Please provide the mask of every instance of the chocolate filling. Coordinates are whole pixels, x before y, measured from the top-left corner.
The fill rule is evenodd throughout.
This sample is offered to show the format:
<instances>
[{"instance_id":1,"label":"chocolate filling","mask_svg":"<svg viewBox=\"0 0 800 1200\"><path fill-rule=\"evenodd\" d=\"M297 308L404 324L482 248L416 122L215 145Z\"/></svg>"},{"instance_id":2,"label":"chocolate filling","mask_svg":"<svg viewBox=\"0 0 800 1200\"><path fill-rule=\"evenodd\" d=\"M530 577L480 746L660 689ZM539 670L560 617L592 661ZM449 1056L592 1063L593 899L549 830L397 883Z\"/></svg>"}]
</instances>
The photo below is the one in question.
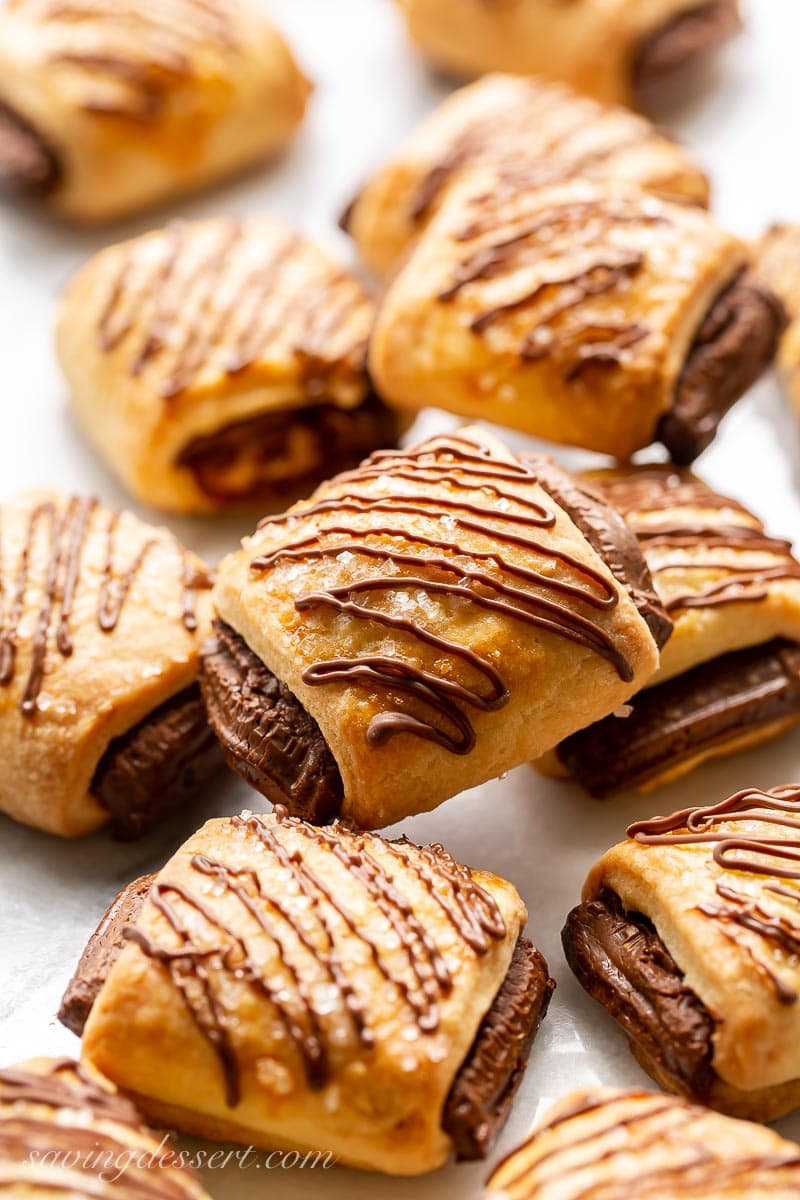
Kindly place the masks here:
<instances>
[{"instance_id":1,"label":"chocolate filling","mask_svg":"<svg viewBox=\"0 0 800 1200\"><path fill-rule=\"evenodd\" d=\"M650 921L643 914L625 912L618 894L605 888L594 898L571 910L561 936L568 964L585 990L613 1016L626 1032L642 1064L661 1081L668 1079L678 1092L698 1100L707 1098L716 1075L712 1066L714 1019L700 1000L685 984L683 975Z\"/></svg>"},{"instance_id":2,"label":"chocolate filling","mask_svg":"<svg viewBox=\"0 0 800 1200\"><path fill-rule=\"evenodd\" d=\"M61 173L57 157L35 128L11 107L0 101L0 190L26 195L42 195L52 190L58 183Z\"/></svg>"},{"instance_id":3,"label":"chocolate filling","mask_svg":"<svg viewBox=\"0 0 800 1200\"><path fill-rule=\"evenodd\" d=\"M655 591L651 575L637 538L628 527L617 510L602 496L585 485L579 484L552 461L535 456L535 471L545 489L568 514L620 583L625 586L660 649L667 643L674 625Z\"/></svg>"},{"instance_id":4,"label":"chocolate filling","mask_svg":"<svg viewBox=\"0 0 800 1200\"><path fill-rule=\"evenodd\" d=\"M67 1028L80 1037L95 1001L113 964L124 946L123 931L127 925L135 923L156 875L146 875L130 883L115 897L83 951L77 967L64 993L57 1017Z\"/></svg>"},{"instance_id":5,"label":"chocolate filling","mask_svg":"<svg viewBox=\"0 0 800 1200\"><path fill-rule=\"evenodd\" d=\"M271 802L285 804L291 814L317 823L329 821L339 813L343 799L343 786L338 766L318 726L283 682L279 681L233 629L222 621L215 621L216 636L203 647L200 681L210 721L220 741L227 764Z\"/></svg>"},{"instance_id":6,"label":"chocolate filling","mask_svg":"<svg viewBox=\"0 0 800 1200\"><path fill-rule=\"evenodd\" d=\"M331 404L322 404L299 409L267 413L235 423L212 434L194 439L180 453L176 464L191 471L200 490L215 502L222 504L272 505L286 502L287 492L302 495L310 491L323 479L355 466L374 449L396 444L400 429L398 417L375 396L371 396L355 409L343 409Z\"/></svg>"},{"instance_id":7,"label":"chocolate filling","mask_svg":"<svg viewBox=\"0 0 800 1200\"><path fill-rule=\"evenodd\" d=\"M738 0L706 0L706 2L679 14L647 38L639 48L632 69L633 88L639 103L646 107L657 100L662 91L688 71L696 67L742 28Z\"/></svg>"},{"instance_id":8,"label":"chocolate filling","mask_svg":"<svg viewBox=\"0 0 800 1200\"><path fill-rule=\"evenodd\" d=\"M630 702L633 711L626 718L610 716L567 738L558 748L558 756L570 772L591 795L603 799L620 790L644 783L708 750L715 749L781 721L800 719L800 645L784 640L778 640L724 655L638 694Z\"/></svg>"},{"instance_id":9,"label":"chocolate filling","mask_svg":"<svg viewBox=\"0 0 800 1200\"><path fill-rule=\"evenodd\" d=\"M551 978L544 958L526 938L519 938L507 974L491 1008L483 1019L469 1053L455 1079L444 1107L441 1127L452 1139L458 1161L468 1161L486 1158L507 1118L514 1096L523 1075L537 1030L546 1013L555 984Z\"/></svg>"},{"instance_id":10,"label":"chocolate filling","mask_svg":"<svg viewBox=\"0 0 800 1200\"><path fill-rule=\"evenodd\" d=\"M132 840L141 836L198 792L205 782L223 764L220 749L210 724L196 684L162 704L131 730L112 741L98 765L90 791L110 815L112 834L121 840Z\"/></svg>"},{"instance_id":11,"label":"chocolate filling","mask_svg":"<svg viewBox=\"0 0 800 1200\"><path fill-rule=\"evenodd\" d=\"M740 273L717 299L703 321L678 381L672 409L661 418L656 434L677 464L688 465L710 444L724 415L760 376L774 358L780 336L786 326L786 314L779 300L757 279L752 271L747 270Z\"/></svg>"}]
</instances>

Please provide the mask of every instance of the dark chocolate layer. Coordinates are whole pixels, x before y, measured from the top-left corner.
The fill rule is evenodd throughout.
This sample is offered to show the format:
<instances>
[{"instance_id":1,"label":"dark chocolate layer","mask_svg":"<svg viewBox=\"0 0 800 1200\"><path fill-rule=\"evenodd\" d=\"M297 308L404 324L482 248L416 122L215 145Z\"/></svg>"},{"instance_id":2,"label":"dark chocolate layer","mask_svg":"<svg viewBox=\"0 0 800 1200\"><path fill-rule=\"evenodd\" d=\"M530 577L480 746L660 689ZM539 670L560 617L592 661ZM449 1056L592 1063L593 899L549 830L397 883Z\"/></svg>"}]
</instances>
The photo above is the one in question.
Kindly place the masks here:
<instances>
[{"instance_id":1,"label":"dark chocolate layer","mask_svg":"<svg viewBox=\"0 0 800 1200\"><path fill-rule=\"evenodd\" d=\"M716 1076L712 1065L714 1020L699 998L686 985L683 976L651 922L640 913L626 913L618 895L605 889L597 897L572 909L561 936L568 964L585 990L617 1020L639 1052L636 1057L661 1080L670 1080L677 1091L700 1101L707 1097Z\"/></svg>"},{"instance_id":2,"label":"dark chocolate layer","mask_svg":"<svg viewBox=\"0 0 800 1200\"><path fill-rule=\"evenodd\" d=\"M779 300L758 280L752 270L743 271L718 297L701 326L678 381L672 409L660 419L656 436L666 447L675 462L687 466L710 444L724 415L760 376L774 358L780 336L786 325L786 314Z\"/></svg>"},{"instance_id":3,"label":"dark chocolate layer","mask_svg":"<svg viewBox=\"0 0 800 1200\"><path fill-rule=\"evenodd\" d=\"M720 747L783 720L800 719L800 645L784 640L775 641L725 655L651 688L646 689L629 701L633 711L627 718L610 716L569 737L559 747L557 756L590 794L603 799L620 790L642 784L709 749Z\"/></svg>"},{"instance_id":4,"label":"dark chocolate layer","mask_svg":"<svg viewBox=\"0 0 800 1200\"><path fill-rule=\"evenodd\" d=\"M26 195L44 195L57 185L61 173L56 155L37 131L23 117L10 107L0 101L0 190Z\"/></svg>"},{"instance_id":5,"label":"dark chocolate layer","mask_svg":"<svg viewBox=\"0 0 800 1200\"><path fill-rule=\"evenodd\" d=\"M176 464L192 471L199 489L218 504L284 506L289 497L306 495L323 479L355 466L375 448L395 445L400 432L399 418L373 395L356 408L345 410L329 403L268 413L236 423L208 435L194 439L181 452ZM302 468L293 474L280 466L291 461L294 446L299 446Z\"/></svg>"},{"instance_id":6,"label":"dark chocolate layer","mask_svg":"<svg viewBox=\"0 0 800 1200\"><path fill-rule=\"evenodd\" d=\"M741 29L741 20L738 0L708 0L679 14L647 38L640 47L633 64L632 75L634 91L639 102L646 107L657 101L660 93L678 78L698 65Z\"/></svg>"},{"instance_id":7,"label":"dark chocolate layer","mask_svg":"<svg viewBox=\"0 0 800 1200\"><path fill-rule=\"evenodd\" d=\"M114 899L89 940L63 996L58 1015L59 1021L80 1037L95 1000L124 944L122 932L126 925L134 923L146 899L155 875L146 875L128 884Z\"/></svg>"},{"instance_id":8,"label":"dark chocolate layer","mask_svg":"<svg viewBox=\"0 0 800 1200\"><path fill-rule=\"evenodd\" d=\"M285 684L279 681L233 629L219 620L215 624L216 635L203 649L200 681L210 721L222 745L227 764L270 801L286 805L291 814L320 824L337 816L343 801L343 786L338 766L319 728Z\"/></svg>"},{"instance_id":9,"label":"dark chocolate layer","mask_svg":"<svg viewBox=\"0 0 800 1200\"><path fill-rule=\"evenodd\" d=\"M484 1018L468 1055L457 1074L444 1108L441 1128L452 1138L457 1160L466 1161L486 1158L507 1118L514 1096L523 1075L537 1030L546 1013L555 984L543 957L527 938L519 938L506 977L488 1013Z\"/></svg>"},{"instance_id":10,"label":"dark chocolate layer","mask_svg":"<svg viewBox=\"0 0 800 1200\"><path fill-rule=\"evenodd\" d=\"M638 540L625 523L620 514L602 495L576 480L551 460L532 455L529 460L535 463L536 473L545 489L568 514L617 579L627 589L660 649L667 643L674 625L655 591L651 575Z\"/></svg>"},{"instance_id":11,"label":"dark chocolate layer","mask_svg":"<svg viewBox=\"0 0 800 1200\"><path fill-rule=\"evenodd\" d=\"M209 722L198 686L194 685L162 704L129 732L113 740L99 763L91 787L92 794L110 814L112 834L122 840L131 840L141 836L196 794L209 777L222 766L222 754Z\"/></svg>"}]
</instances>

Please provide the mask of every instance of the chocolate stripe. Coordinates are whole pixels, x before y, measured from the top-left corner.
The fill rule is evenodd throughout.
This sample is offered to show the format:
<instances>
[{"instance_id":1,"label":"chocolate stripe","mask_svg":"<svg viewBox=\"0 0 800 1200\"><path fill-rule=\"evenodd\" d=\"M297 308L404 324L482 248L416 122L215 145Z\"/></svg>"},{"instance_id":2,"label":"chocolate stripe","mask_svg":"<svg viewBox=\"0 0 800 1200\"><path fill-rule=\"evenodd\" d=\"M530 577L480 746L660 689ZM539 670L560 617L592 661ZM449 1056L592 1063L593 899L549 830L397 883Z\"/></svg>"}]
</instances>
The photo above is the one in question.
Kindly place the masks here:
<instances>
[{"instance_id":1,"label":"chocolate stripe","mask_svg":"<svg viewBox=\"0 0 800 1200\"><path fill-rule=\"evenodd\" d=\"M674 461L681 464L691 463L711 442L724 415L760 376L775 357L779 338L788 323L785 311L776 296L758 281L753 271L744 271L718 296L701 325L677 383L672 409L660 419L656 436L666 447Z\"/></svg>"},{"instance_id":2,"label":"chocolate stripe","mask_svg":"<svg viewBox=\"0 0 800 1200\"><path fill-rule=\"evenodd\" d=\"M285 803L293 814L320 823L338 816L343 801L343 786L338 766L318 726L287 687L274 676L234 630L219 620L215 622L215 637L204 645L201 657L200 683L210 721L220 741L227 764L273 803Z\"/></svg>"},{"instance_id":3,"label":"chocolate stripe","mask_svg":"<svg viewBox=\"0 0 800 1200\"><path fill-rule=\"evenodd\" d=\"M57 155L34 126L12 107L0 101L0 190L23 196L43 196L54 190L63 175Z\"/></svg>"},{"instance_id":4,"label":"chocolate stripe","mask_svg":"<svg viewBox=\"0 0 800 1200\"><path fill-rule=\"evenodd\" d=\"M626 912L618 896L607 889L571 911L561 936L568 964L585 990L608 1011L657 1069L671 1079L678 1090L699 1100L707 1097L716 1076L712 1066L714 1021L710 1013L684 982L684 978L651 922L643 914Z\"/></svg>"},{"instance_id":5,"label":"chocolate stripe","mask_svg":"<svg viewBox=\"0 0 800 1200\"><path fill-rule=\"evenodd\" d=\"M126 925L135 922L148 894L156 875L147 875L133 881L120 891L108 908L84 950L74 973L63 995L58 1015L59 1020L76 1035L81 1036L92 1007L113 964L124 946L123 930Z\"/></svg>"},{"instance_id":6,"label":"chocolate stripe","mask_svg":"<svg viewBox=\"0 0 800 1200\"><path fill-rule=\"evenodd\" d=\"M112 834L121 840L131 840L141 837L167 816L183 807L200 792L208 780L223 764L222 750L210 726L197 684L160 705L131 730L111 742L96 769L90 789L97 800L110 813Z\"/></svg>"},{"instance_id":7,"label":"chocolate stripe","mask_svg":"<svg viewBox=\"0 0 800 1200\"><path fill-rule=\"evenodd\" d=\"M659 93L691 69L695 68L742 28L738 0L702 0L696 6L678 14L648 36L638 48L631 69L633 89L639 103L647 106L657 100Z\"/></svg>"},{"instance_id":8,"label":"chocolate stripe","mask_svg":"<svg viewBox=\"0 0 800 1200\"><path fill-rule=\"evenodd\" d=\"M537 1030L546 1013L555 983L550 977L545 960L527 939L519 938L506 977L489 1011L482 1022L469 1053L460 1068L448 1096L443 1113L442 1128L452 1138L457 1161L470 1161L487 1157L506 1120L523 1075Z\"/></svg>"}]
</instances>

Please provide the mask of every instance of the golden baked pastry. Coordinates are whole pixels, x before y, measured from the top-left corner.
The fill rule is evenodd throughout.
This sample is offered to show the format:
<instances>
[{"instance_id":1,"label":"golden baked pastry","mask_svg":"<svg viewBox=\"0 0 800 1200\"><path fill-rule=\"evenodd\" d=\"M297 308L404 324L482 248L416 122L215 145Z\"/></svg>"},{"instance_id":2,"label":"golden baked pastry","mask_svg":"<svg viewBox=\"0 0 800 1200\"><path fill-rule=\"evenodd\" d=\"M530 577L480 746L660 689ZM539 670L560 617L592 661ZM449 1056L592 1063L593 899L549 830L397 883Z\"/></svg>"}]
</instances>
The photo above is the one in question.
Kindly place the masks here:
<instances>
[{"instance_id":1,"label":"golden baked pastry","mask_svg":"<svg viewBox=\"0 0 800 1200\"><path fill-rule=\"evenodd\" d=\"M220 763L196 685L200 645L208 630L211 582L200 560L186 551L169 531L144 524L131 513L110 510L93 498L34 491L0 505L0 753L4 766L0 782L0 811L32 827L69 837L84 834L110 822L118 836L135 837L191 794Z\"/></svg>"},{"instance_id":2,"label":"golden baked pastry","mask_svg":"<svg viewBox=\"0 0 800 1200\"><path fill-rule=\"evenodd\" d=\"M0 13L0 186L18 193L39 195L57 214L82 223L105 222L184 193L270 157L287 143L302 119L310 87L281 36L253 0L74 0L9 0Z\"/></svg>"},{"instance_id":3,"label":"golden baked pastry","mask_svg":"<svg viewBox=\"0 0 800 1200\"><path fill-rule=\"evenodd\" d=\"M787 390L800 415L800 224L780 224L775 226L765 235L756 248L757 271L783 303L789 318L789 324L781 340L778 355L778 363Z\"/></svg>"},{"instance_id":4,"label":"golden baked pastry","mask_svg":"<svg viewBox=\"0 0 800 1200\"><path fill-rule=\"evenodd\" d=\"M666 199L707 206L709 197L708 177L679 144L641 116L623 108L602 105L561 85L528 77L495 74L454 92L415 130L393 158L366 184L342 218L342 225L354 239L366 264L381 278L390 275L435 214L450 185L466 167L486 162L525 170L525 186L531 187L573 176L635 184Z\"/></svg>"},{"instance_id":5,"label":"golden baked pastry","mask_svg":"<svg viewBox=\"0 0 800 1200\"><path fill-rule=\"evenodd\" d=\"M727 755L775 737L800 722L800 564L792 554L790 542L770 536L759 519L733 499L716 492L691 473L668 466L652 466L589 473L582 479L619 510L638 538L660 598L674 623L674 631L662 654L660 668L630 704L623 718L612 716L570 737L557 751L557 760L594 795L605 796L630 785L643 791L684 774L707 759ZM541 765L548 774L557 769L553 760Z\"/></svg>"},{"instance_id":6,"label":"golden baked pastry","mask_svg":"<svg viewBox=\"0 0 800 1200\"><path fill-rule=\"evenodd\" d=\"M470 77L494 70L533 74L564 82L604 102L634 105L654 103L680 83L741 28L738 0L649 0L644 4L628 0L399 0L412 39L433 63L453 75Z\"/></svg>"},{"instance_id":7,"label":"golden baked pastry","mask_svg":"<svg viewBox=\"0 0 800 1200\"><path fill-rule=\"evenodd\" d=\"M599 1088L571 1093L549 1109L528 1140L506 1157L490 1175L484 1200L608 1200L628 1195L638 1200L764 1200L794 1200L800 1187L800 1148L770 1130L748 1122L735 1121L678 1099L644 1091Z\"/></svg>"},{"instance_id":8,"label":"golden baked pastry","mask_svg":"<svg viewBox=\"0 0 800 1200\"><path fill-rule=\"evenodd\" d=\"M58 354L71 389L74 408L88 437L135 497L166 512L201 513L240 507L275 508L309 492L321 478L355 464L377 446L394 444L405 422L382 405L372 392L364 368L366 342L373 317L373 304L360 282L313 244L270 218L252 217L178 223L101 251L76 275L67 291L57 329Z\"/></svg>"},{"instance_id":9,"label":"golden baked pastry","mask_svg":"<svg viewBox=\"0 0 800 1200\"><path fill-rule=\"evenodd\" d=\"M178 1153L164 1139L146 1128L135 1108L106 1081L73 1060L37 1058L0 1070L0 1189L4 1196L49 1200L57 1193L63 1196L152 1200L209 1200L193 1172L180 1162Z\"/></svg>"},{"instance_id":10,"label":"golden baked pastry","mask_svg":"<svg viewBox=\"0 0 800 1200\"><path fill-rule=\"evenodd\" d=\"M505 772L616 707L642 686L658 665L658 647L672 626L645 595L650 583L637 545L613 509L582 492L569 475L544 458L524 464L488 434L469 429L402 451L377 452L357 470L340 475L283 515L264 519L255 535L220 564L215 592L217 638L203 649L202 686L210 717L231 766L265 795L316 821L341 816L363 828L381 828Z\"/></svg>"},{"instance_id":11,"label":"golden baked pastry","mask_svg":"<svg viewBox=\"0 0 800 1200\"><path fill-rule=\"evenodd\" d=\"M583 892L583 903L570 914L563 935L568 960L582 985L620 1022L641 1065L661 1086L734 1115L770 1121L800 1105L800 1040L797 1031L800 991L800 886L800 784L764 791L749 787L718 803L692 808L630 825L627 840L608 851L591 870Z\"/></svg>"},{"instance_id":12,"label":"golden baked pastry","mask_svg":"<svg viewBox=\"0 0 800 1200\"><path fill-rule=\"evenodd\" d=\"M439 211L385 292L371 342L369 366L377 388L389 403L415 410L428 406L503 424L535 435L625 458L655 440L662 440L677 461L690 462L709 444L723 415L771 361L784 318L780 304L748 269L747 248L698 208L667 203L633 188L575 179L528 189L523 176L507 168L474 167L448 190Z\"/></svg>"},{"instance_id":13,"label":"golden baked pastry","mask_svg":"<svg viewBox=\"0 0 800 1200\"><path fill-rule=\"evenodd\" d=\"M527 912L509 882L458 865L440 845L419 848L406 840L391 842L341 826L315 827L291 817L279 806L275 813L211 820L158 873L131 924L114 934L103 977L94 976L95 990L83 1036L83 1059L109 1075L153 1120L205 1136L256 1145L330 1151L341 1163L410 1176L436 1169L455 1151L465 1158L485 1154L506 1113L553 986L541 955L520 935Z\"/></svg>"}]
</instances>

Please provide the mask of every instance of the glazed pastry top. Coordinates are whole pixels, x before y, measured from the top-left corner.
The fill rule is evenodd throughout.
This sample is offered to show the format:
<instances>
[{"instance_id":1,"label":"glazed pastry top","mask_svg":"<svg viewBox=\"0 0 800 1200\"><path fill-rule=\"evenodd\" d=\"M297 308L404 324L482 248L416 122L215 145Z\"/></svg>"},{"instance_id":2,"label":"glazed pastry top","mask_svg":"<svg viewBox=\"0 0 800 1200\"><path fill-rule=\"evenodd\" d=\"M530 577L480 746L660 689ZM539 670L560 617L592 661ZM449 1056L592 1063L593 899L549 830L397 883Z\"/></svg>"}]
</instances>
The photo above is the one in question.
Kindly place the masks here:
<instances>
[{"instance_id":1,"label":"glazed pastry top","mask_svg":"<svg viewBox=\"0 0 800 1200\"><path fill-rule=\"evenodd\" d=\"M501 175L493 192L475 192L447 233L454 259L437 297L442 305L458 300L470 312L470 330L487 340L498 351L511 352L524 362L533 362L545 355L552 357L568 380L578 379L592 367L614 364L634 369L640 357L666 366L670 358L667 344L677 323L664 302L670 279L686 279L704 268L707 255L721 250L728 238L719 236L703 215L624 191L597 189L578 183L528 198L517 175ZM661 288L650 287L650 275L664 271ZM617 313L637 313L621 320Z\"/></svg>"},{"instance_id":2,"label":"glazed pastry top","mask_svg":"<svg viewBox=\"0 0 800 1200\"><path fill-rule=\"evenodd\" d=\"M756 247L756 259L758 272L783 303L790 321L789 327L782 339L779 351L779 360L792 385L796 404L800 404L800 393L797 389L797 376L800 369L800 224L779 224L770 229Z\"/></svg>"},{"instance_id":3,"label":"glazed pastry top","mask_svg":"<svg viewBox=\"0 0 800 1200\"><path fill-rule=\"evenodd\" d=\"M184 1106L195 1096L199 1111L222 1116L293 1144L308 1144L308 1125L348 1140L348 1160L371 1162L370 1154L446 1154L448 1142L438 1123L449 1088L504 977L526 914L515 888L500 879L459 866L441 846L418 847L337 826L317 827L289 817L279 805L274 813L213 820L192 837L160 873L92 1010L83 1039L89 1059L127 1089ZM168 1077L161 1069L163 1046L174 1045ZM327 1145L324 1132L315 1132L311 1143Z\"/></svg>"},{"instance_id":4,"label":"glazed pastry top","mask_svg":"<svg viewBox=\"0 0 800 1200\"><path fill-rule=\"evenodd\" d=\"M659 77L669 77L673 70L705 56L741 28L735 0L641 0L634 4L627 0L398 0L413 39L430 59L449 73L462 77L478 76L489 70L506 70L567 81L580 90L601 100L634 106L658 94ZM695 31L666 47L666 53L652 58L652 41L671 31L685 14Z\"/></svg>"},{"instance_id":5,"label":"glazed pastry top","mask_svg":"<svg viewBox=\"0 0 800 1200\"><path fill-rule=\"evenodd\" d=\"M800 853L796 850L800 828L800 786L788 785L770 790L746 789L717 804L696 807L631 825L627 840L607 852L592 869L583 894L589 900L605 887L618 894L627 910L648 916L685 978L686 986L697 995L715 1020L713 1067L723 1081L744 1090L777 1085L800 1075L797 1028L800 999Z\"/></svg>"},{"instance_id":6,"label":"glazed pastry top","mask_svg":"<svg viewBox=\"0 0 800 1200\"><path fill-rule=\"evenodd\" d=\"M652 683L657 683L725 653L785 636L800 641L800 565L792 554L791 542L768 535L761 521L737 501L716 492L691 472L670 466L653 466L594 472L585 478L621 511L640 542L658 592L675 623L674 633L663 651L661 666Z\"/></svg>"},{"instance_id":7,"label":"glazed pastry top","mask_svg":"<svg viewBox=\"0 0 800 1200\"><path fill-rule=\"evenodd\" d=\"M3 12L3 38L25 60L58 73L62 90L74 106L87 112L149 124L161 118L174 102L175 87L188 82L202 84L206 104L213 106L225 102L225 77L244 51L240 6L216 0L114 0L114 4L95 0L10 0Z\"/></svg>"},{"instance_id":8,"label":"glazed pastry top","mask_svg":"<svg viewBox=\"0 0 800 1200\"><path fill-rule=\"evenodd\" d=\"M678 381L705 315L746 264L745 247L696 207L666 203L637 189L576 179L529 189L523 170L473 168L449 189L445 201L386 292L371 343L370 368L377 385L390 401L409 407L430 404L507 423L525 431L625 457L655 439L660 418L672 409Z\"/></svg>"},{"instance_id":9,"label":"glazed pastry top","mask_svg":"<svg viewBox=\"0 0 800 1200\"><path fill-rule=\"evenodd\" d=\"M147 1200L203 1200L206 1195L191 1171L179 1165L170 1148L160 1145L158 1137L146 1128L135 1108L104 1080L79 1063L66 1059L33 1059L0 1071L0 1189L28 1196L84 1196Z\"/></svg>"},{"instance_id":10,"label":"glazed pastry top","mask_svg":"<svg viewBox=\"0 0 800 1200\"><path fill-rule=\"evenodd\" d=\"M788 224L774 225L764 236L756 248L759 271L765 278L767 282L786 307L791 319L796 321L800 315L800 225Z\"/></svg>"},{"instance_id":11,"label":"glazed pastry top","mask_svg":"<svg viewBox=\"0 0 800 1200\"><path fill-rule=\"evenodd\" d=\"M435 438L412 450L378 452L355 471L342 474L282 516L264 519L257 534L221 564L216 596L217 610L317 720L342 771L346 798L362 793L368 804L370 771L392 771L379 786L373 778L372 821L380 816L381 793L402 768L408 781L424 774L431 793L454 785L454 772L482 770L485 755L500 753L501 743L480 738L480 730L496 726L508 735L504 753L512 753L516 738L548 738L551 722L579 721L574 712L531 714L558 677L554 663L569 660L580 712L631 691L653 668L656 647L629 594L546 490L532 466L515 458L486 434L468 431ZM363 825L368 815L360 809L352 817Z\"/></svg>"},{"instance_id":12,"label":"glazed pastry top","mask_svg":"<svg viewBox=\"0 0 800 1200\"><path fill-rule=\"evenodd\" d=\"M69 837L88 832L107 822L109 814L90 793L97 765L113 740L132 729L159 706L197 681L200 647L209 629L211 580L201 561L183 549L170 531L142 523L131 513L111 510L92 497L67 496L52 492L33 492L0 506L0 752L6 767L0 782L0 810L30 825Z\"/></svg>"},{"instance_id":13,"label":"glazed pastry top","mask_svg":"<svg viewBox=\"0 0 800 1200\"><path fill-rule=\"evenodd\" d=\"M260 409L318 401L355 406L367 392L363 370L366 342L372 316L372 302L357 279L334 263L312 243L266 217L174 223L163 229L100 252L74 280L64 303L91 312L96 352L109 357L109 366L167 404L191 403L219 388L235 393L270 384L275 399L261 403Z\"/></svg>"},{"instance_id":14,"label":"glazed pastry top","mask_svg":"<svg viewBox=\"0 0 800 1200\"><path fill-rule=\"evenodd\" d=\"M16 706L23 717L74 718L87 697L92 677L102 678L111 652L125 673L105 695L106 703L131 687L130 666L136 662L142 680L160 675L172 661L188 664L195 656L208 621L210 578L200 562L163 529L146 526L131 514L107 509L94 498L43 493L29 493L0 508L0 707Z\"/></svg>"},{"instance_id":15,"label":"glazed pastry top","mask_svg":"<svg viewBox=\"0 0 800 1200\"><path fill-rule=\"evenodd\" d=\"M708 180L684 149L643 118L626 109L601 105L561 85L523 76L493 74L451 95L408 139L394 158L366 184L343 219L370 267L382 277L390 272L439 207L449 187L462 171L480 162L524 170L526 187L540 186L574 175L638 185L663 197L704 205L708 203Z\"/></svg>"},{"instance_id":16,"label":"glazed pastry top","mask_svg":"<svg viewBox=\"0 0 800 1200\"><path fill-rule=\"evenodd\" d=\"M791 1200L800 1182L800 1149L765 1127L722 1116L674 1097L651 1092L600 1088L569 1094L552 1107L527 1141L500 1163L487 1183L486 1200L579 1200L593 1196L616 1200L635 1195L638 1200L672 1200L692 1196L715 1200L760 1200L764 1195Z\"/></svg>"}]
</instances>

